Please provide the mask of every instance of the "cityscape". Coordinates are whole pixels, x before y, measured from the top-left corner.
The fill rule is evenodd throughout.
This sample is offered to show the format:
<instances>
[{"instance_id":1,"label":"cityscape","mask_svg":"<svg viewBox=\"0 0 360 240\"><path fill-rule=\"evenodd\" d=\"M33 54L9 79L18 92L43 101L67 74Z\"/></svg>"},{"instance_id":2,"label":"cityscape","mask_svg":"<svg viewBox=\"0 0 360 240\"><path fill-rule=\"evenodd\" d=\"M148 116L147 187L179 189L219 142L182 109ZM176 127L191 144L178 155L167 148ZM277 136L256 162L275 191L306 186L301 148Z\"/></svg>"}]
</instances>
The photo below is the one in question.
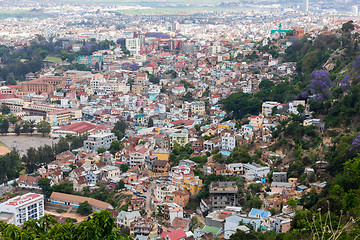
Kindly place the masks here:
<instances>
[{"instance_id":1,"label":"cityscape","mask_svg":"<svg viewBox=\"0 0 360 240\"><path fill-rule=\"evenodd\" d=\"M0 1L0 239L132 239L137 240L284 239L357 239L360 234L360 4L357 0L296 0L196 1L182 0L164 1L90 0L86 1L68 0L45 1L41 0Z\"/></svg>"}]
</instances>

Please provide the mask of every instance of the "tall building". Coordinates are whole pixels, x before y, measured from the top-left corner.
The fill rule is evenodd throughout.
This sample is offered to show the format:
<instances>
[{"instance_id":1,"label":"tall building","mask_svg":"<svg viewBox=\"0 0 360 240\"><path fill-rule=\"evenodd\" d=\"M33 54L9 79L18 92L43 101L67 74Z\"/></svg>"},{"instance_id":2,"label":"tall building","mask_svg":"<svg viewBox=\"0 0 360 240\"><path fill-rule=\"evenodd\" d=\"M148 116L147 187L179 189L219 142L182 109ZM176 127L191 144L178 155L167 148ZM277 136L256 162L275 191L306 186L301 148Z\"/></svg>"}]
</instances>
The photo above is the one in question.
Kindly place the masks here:
<instances>
[{"instance_id":1,"label":"tall building","mask_svg":"<svg viewBox=\"0 0 360 240\"><path fill-rule=\"evenodd\" d=\"M307 13L309 12L309 0L304 0L304 12Z\"/></svg>"},{"instance_id":2,"label":"tall building","mask_svg":"<svg viewBox=\"0 0 360 240\"><path fill-rule=\"evenodd\" d=\"M357 5L353 5L351 9L352 15L354 16L358 16L359 14L358 6Z\"/></svg>"},{"instance_id":3,"label":"tall building","mask_svg":"<svg viewBox=\"0 0 360 240\"><path fill-rule=\"evenodd\" d=\"M6 218L7 222L13 224L17 226L22 226L27 220L32 219L40 219L44 214L44 196L40 194L32 193L28 193L23 195L12 198L3 203L0 204L0 219Z\"/></svg>"},{"instance_id":4,"label":"tall building","mask_svg":"<svg viewBox=\"0 0 360 240\"><path fill-rule=\"evenodd\" d=\"M212 182L209 187L211 206L212 206L212 210L217 210L225 208L227 206L237 206L238 204L238 188L236 184L236 182Z\"/></svg>"}]
</instances>

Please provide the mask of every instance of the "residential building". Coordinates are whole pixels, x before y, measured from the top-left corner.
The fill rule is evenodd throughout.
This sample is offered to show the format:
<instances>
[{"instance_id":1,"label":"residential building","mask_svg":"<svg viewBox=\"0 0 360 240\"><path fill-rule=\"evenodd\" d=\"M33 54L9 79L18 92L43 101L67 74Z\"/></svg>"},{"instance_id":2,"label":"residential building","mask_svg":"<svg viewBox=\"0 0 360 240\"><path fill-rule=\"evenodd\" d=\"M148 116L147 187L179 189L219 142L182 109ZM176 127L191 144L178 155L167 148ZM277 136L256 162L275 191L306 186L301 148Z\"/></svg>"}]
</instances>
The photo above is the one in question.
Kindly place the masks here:
<instances>
[{"instance_id":1,"label":"residential building","mask_svg":"<svg viewBox=\"0 0 360 240\"><path fill-rule=\"evenodd\" d=\"M188 134L182 133L174 133L169 135L170 143L170 147L173 148L173 147L176 143L180 145L181 146L183 146L187 144L188 142Z\"/></svg>"},{"instance_id":2,"label":"residential building","mask_svg":"<svg viewBox=\"0 0 360 240\"><path fill-rule=\"evenodd\" d=\"M277 110L279 110L283 108L281 104L277 102L276 102L267 101L262 104L262 113L265 117L270 116L271 116L273 108L277 107Z\"/></svg>"},{"instance_id":3,"label":"residential building","mask_svg":"<svg viewBox=\"0 0 360 240\"><path fill-rule=\"evenodd\" d=\"M19 178L18 183L19 187L31 189L41 189L38 185L38 179L39 181L40 177L35 177L27 175L20 175Z\"/></svg>"},{"instance_id":4,"label":"residential building","mask_svg":"<svg viewBox=\"0 0 360 240\"><path fill-rule=\"evenodd\" d=\"M139 211L125 212L127 211L122 211L118 214L117 219L117 224L119 227L123 225L129 227L132 222L137 219L141 217L140 213Z\"/></svg>"},{"instance_id":5,"label":"residential building","mask_svg":"<svg viewBox=\"0 0 360 240\"><path fill-rule=\"evenodd\" d=\"M195 114L196 115L204 115L205 113L205 104L206 103L198 101L200 102L193 102L191 105L191 112Z\"/></svg>"},{"instance_id":6,"label":"residential building","mask_svg":"<svg viewBox=\"0 0 360 240\"><path fill-rule=\"evenodd\" d=\"M27 220L32 219L40 219L44 214L44 196L40 194L32 193L28 193L23 195L12 198L0 204L0 213L7 213L8 217L7 221L13 221L10 223L16 226L22 226ZM11 214L14 217L10 217Z\"/></svg>"},{"instance_id":7,"label":"residential building","mask_svg":"<svg viewBox=\"0 0 360 240\"><path fill-rule=\"evenodd\" d=\"M272 178L273 182L287 182L287 173L285 172L273 172L273 174Z\"/></svg>"},{"instance_id":8,"label":"residential building","mask_svg":"<svg viewBox=\"0 0 360 240\"><path fill-rule=\"evenodd\" d=\"M236 144L236 140L234 135L228 132L224 134L221 138L222 149L225 150L231 151L235 148Z\"/></svg>"},{"instance_id":9,"label":"residential building","mask_svg":"<svg viewBox=\"0 0 360 240\"><path fill-rule=\"evenodd\" d=\"M236 184L236 182L212 182L209 189L210 193L210 198L212 209L215 210L219 209L224 208L227 206L237 206L238 204L238 188Z\"/></svg>"},{"instance_id":10,"label":"residential building","mask_svg":"<svg viewBox=\"0 0 360 240\"><path fill-rule=\"evenodd\" d=\"M109 149L112 141L116 140L116 137L114 133L108 132L103 132L105 133L101 133L90 135L89 135L87 140L85 141L84 142L84 149L87 151L96 151L100 148L102 148Z\"/></svg>"},{"instance_id":11,"label":"residential building","mask_svg":"<svg viewBox=\"0 0 360 240\"><path fill-rule=\"evenodd\" d=\"M178 190L180 188L174 185L159 185L154 188L154 195L156 200L160 202L165 202L165 198L167 195L171 195L173 192Z\"/></svg>"},{"instance_id":12,"label":"residential building","mask_svg":"<svg viewBox=\"0 0 360 240\"><path fill-rule=\"evenodd\" d=\"M184 208L185 208L189 201L190 194L189 193L185 191L178 190L173 192L172 191L173 198L173 202Z\"/></svg>"}]
</instances>

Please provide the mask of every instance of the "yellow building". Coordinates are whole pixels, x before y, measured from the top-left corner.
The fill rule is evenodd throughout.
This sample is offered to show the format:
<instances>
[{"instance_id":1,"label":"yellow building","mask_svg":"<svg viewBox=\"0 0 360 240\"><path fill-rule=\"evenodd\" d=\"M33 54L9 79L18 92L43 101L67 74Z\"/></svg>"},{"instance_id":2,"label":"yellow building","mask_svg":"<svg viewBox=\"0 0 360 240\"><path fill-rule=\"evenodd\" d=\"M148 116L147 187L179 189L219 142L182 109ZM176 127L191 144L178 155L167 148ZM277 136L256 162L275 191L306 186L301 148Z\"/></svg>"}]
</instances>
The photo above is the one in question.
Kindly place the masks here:
<instances>
[{"instance_id":1,"label":"yellow building","mask_svg":"<svg viewBox=\"0 0 360 240\"><path fill-rule=\"evenodd\" d=\"M183 179L183 181L180 187L181 190L185 190L189 191L191 195L195 195L195 194L199 193L202 187L202 180L197 176L191 176L193 177L186 179L188 178Z\"/></svg>"},{"instance_id":2,"label":"yellow building","mask_svg":"<svg viewBox=\"0 0 360 240\"><path fill-rule=\"evenodd\" d=\"M157 156L158 160L164 160L169 161L170 151L164 148L159 148L155 150L154 150L152 154Z\"/></svg>"},{"instance_id":3,"label":"yellow building","mask_svg":"<svg viewBox=\"0 0 360 240\"><path fill-rule=\"evenodd\" d=\"M225 125L220 125L219 124L218 129L225 129L229 130L229 126Z\"/></svg>"},{"instance_id":4,"label":"yellow building","mask_svg":"<svg viewBox=\"0 0 360 240\"><path fill-rule=\"evenodd\" d=\"M188 142L188 134L173 133L175 134L171 134L169 135L170 141L170 147L173 148L174 144L177 143L182 146L186 145Z\"/></svg>"},{"instance_id":5,"label":"yellow building","mask_svg":"<svg viewBox=\"0 0 360 240\"><path fill-rule=\"evenodd\" d=\"M204 115L205 113L205 103L203 102L193 102L191 105L191 112L197 115Z\"/></svg>"}]
</instances>

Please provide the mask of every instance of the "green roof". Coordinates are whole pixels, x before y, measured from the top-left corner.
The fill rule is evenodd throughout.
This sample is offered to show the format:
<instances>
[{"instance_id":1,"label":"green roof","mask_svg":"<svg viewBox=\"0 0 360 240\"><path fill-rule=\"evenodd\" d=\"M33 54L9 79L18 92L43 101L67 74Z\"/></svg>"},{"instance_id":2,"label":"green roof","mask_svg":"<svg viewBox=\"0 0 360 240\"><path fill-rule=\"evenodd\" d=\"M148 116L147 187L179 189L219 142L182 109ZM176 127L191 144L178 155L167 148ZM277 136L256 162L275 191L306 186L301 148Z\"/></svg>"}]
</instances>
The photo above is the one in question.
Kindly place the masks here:
<instances>
[{"instance_id":1,"label":"green roof","mask_svg":"<svg viewBox=\"0 0 360 240\"><path fill-rule=\"evenodd\" d=\"M271 34L272 34L276 33L274 32L285 33L293 30L285 30L279 29L277 30L271 30Z\"/></svg>"},{"instance_id":2,"label":"green roof","mask_svg":"<svg viewBox=\"0 0 360 240\"><path fill-rule=\"evenodd\" d=\"M140 118L142 118L146 116L145 114L138 114L134 116L135 119Z\"/></svg>"},{"instance_id":3,"label":"green roof","mask_svg":"<svg viewBox=\"0 0 360 240\"><path fill-rule=\"evenodd\" d=\"M220 228L209 226L206 225L203 229L202 231L208 233L214 233L212 234L217 235L220 230Z\"/></svg>"}]
</instances>

